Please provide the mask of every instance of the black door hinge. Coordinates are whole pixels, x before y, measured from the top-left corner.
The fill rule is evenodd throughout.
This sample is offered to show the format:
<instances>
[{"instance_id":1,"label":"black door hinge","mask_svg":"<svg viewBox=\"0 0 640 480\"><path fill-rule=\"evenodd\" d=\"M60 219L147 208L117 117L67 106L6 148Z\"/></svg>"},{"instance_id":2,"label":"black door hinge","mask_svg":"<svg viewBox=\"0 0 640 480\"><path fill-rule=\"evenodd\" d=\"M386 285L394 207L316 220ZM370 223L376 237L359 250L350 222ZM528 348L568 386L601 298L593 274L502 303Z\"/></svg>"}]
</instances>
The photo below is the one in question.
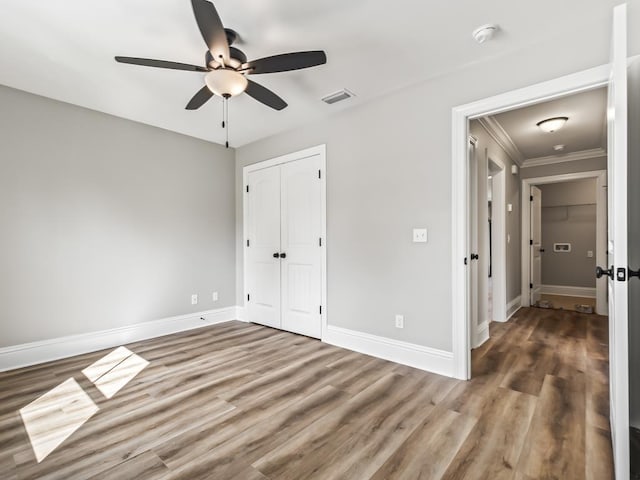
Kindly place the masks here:
<instances>
[{"instance_id":1,"label":"black door hinge","mask_svg":"<svg viewBox=\"0 0 640 480\"><path fill-rule=\"evenodd\" d=\"M530 290L531 289L533 288L533 284L531 282L529 285Z\"/></svg>"},{"instance_id":2,"label":"black door hinge","mask_svg":"<svg viewBox=\"0 0 640 480\"><path fill-rule=\"evenodd\" d=\"M251 246L250 245L250 241L251 240L247 239L246 244L247 247Z\"/></svg>"},{"instance_id":3,"label":"black door hinge","mask_svg":"<svg viewBox=\"0 0 640 480\"><path fill-rule=\"evenodd\" d=\"M534 240L530 239L530 245L533 245L533 241Z\"/></svg>"},{"instance_id":4,"label":"black door hinge","mask_svg":"<svg viewBox=\"0 0 640 480\"><path fill-rule=\"evenodd\" d=\"M530 201L533 201L534 198L533 195L530 195Z\"/></svg>"},{"instance_id":5,"label":"black door hinge","mask_svg":"<svg viewBox=\"0 0 640 480\"><path fill-rule=\"evenodd\" d=\"M247 301L250 301L250 294L247 294Z\"/></svg>"},{"instance_id":6,"label":"black door hinge","mask_svg":"<svg viewBox=\"0 0 640 480\"><path fill-rule=\"evenodd\" d=\"M321 248L322 244L322 239L323 238L319 237L319 245Z\"/></svg>"},{"instance_id":7,"label":"black door hinge","mask_svg":"<svg viewBox=\"0 0 640 480\"><path fill-rule=\"evenodd\" d=\"M246 192L249 193L249 185L247 185L246 188Z\"/></svg>"},{"instance_id":8,"label":"black door hinge","mask_svg":"<svg viewBox=\"0 0 640 480\"><path fill-rule=\"evenodd\" d=\"M319 313L322 314L322 306L319 306Z\"/></svg>"},{"instance_id":9,"label":"black door hinge","mask_svg":"<svg viewBox=\"0 0 640 480\"><path fill-rule=\"evenodd\" d=\"M466 256L464 259L464 265L468 265L468 260Z\"/></svg>"},{"instance_id":10,"label":"black door hinge","mask_svg":"<svg viewBox=\"0 0 640 480\"><path fill-rule=\"evenodd\" d=\"M318 177L320 180L321 176L321 170L318 170Z\"/></svg>"}]
</instances>

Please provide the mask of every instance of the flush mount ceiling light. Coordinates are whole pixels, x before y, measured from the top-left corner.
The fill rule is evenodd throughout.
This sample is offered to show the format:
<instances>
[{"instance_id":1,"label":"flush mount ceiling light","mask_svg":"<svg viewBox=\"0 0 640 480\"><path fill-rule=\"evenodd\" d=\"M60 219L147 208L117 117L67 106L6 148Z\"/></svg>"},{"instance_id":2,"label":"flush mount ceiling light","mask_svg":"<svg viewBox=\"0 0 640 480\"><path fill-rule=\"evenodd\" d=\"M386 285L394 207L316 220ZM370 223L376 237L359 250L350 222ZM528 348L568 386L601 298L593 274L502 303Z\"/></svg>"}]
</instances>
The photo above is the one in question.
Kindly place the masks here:
<instances>
[{"instance_id":1,"label":"flush mount ceiling light","mask_svg":"<svg viewBox=\"0 0 640 480\"><path fill-rule=\"evenodd\" d=\"M555 117L546 119L541 121L536 124L539 128L545 132L550 133L554 132L562 128L568 120L568 117L564 116L560 117Z\"/></svg>"},{"instance_id":2,"label":"flush mount ceiling light","mask_svg":"<svg viewBox=\"0 0 640 480\"><path fill-rule=\"evenodd\" d=\"M565 149L565 145L563 144L557 144L559 145L554 145L553 148L556 151L563 151Z\"/></svg>"},{"instance_id":3,"label":"flush mount ceiling light","mask_svg":"<svg viewBox=\"0 0 640 480\"><path fill-rule=\"evenodd\" d=\"M487 41L492 39L498 29L498 26L493 24L486 24L479 27L472 32L472 35L475 41L479 44L481 44Z\"/></svg>"}]
</instances>

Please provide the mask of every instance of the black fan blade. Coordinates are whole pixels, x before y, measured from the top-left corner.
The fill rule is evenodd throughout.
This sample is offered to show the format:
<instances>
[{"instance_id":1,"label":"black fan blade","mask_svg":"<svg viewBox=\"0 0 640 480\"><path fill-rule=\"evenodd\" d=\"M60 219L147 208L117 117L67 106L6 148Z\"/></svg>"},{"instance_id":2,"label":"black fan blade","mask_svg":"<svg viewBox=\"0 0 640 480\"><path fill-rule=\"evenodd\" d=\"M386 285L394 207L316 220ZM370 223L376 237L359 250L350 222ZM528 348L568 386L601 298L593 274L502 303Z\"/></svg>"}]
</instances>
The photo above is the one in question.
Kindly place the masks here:
<instances>
[{"instance_id":1,"label":"black fan blade","mask_svg":"<svg viewBox=\"0 0 640 480\"><path fill-rule=\"evenodd\" d=\"M324 51L308 51L304 52L296 52L277 55L263 58L249 62L243 65L241 69L246 70L248 74L260 74L281 72L302 69L324 64L326 63L327 59Z\"/></svg>"},{"instance_id":2,"label":"black fan blade","mask_svg":"<svg viewBox=\"0 0 640 480\"><path fill-rule=\"evenodd\" d=\"M211 52L215 60L219 61L221 56L226 62L230 58L227 37L223 25L213 3L205 0L192 0L192 5L197 24L204 40L208 48Z\"/></svg>"},{"instance_id":3,"label":"black fan blade","mask_svg":"<svg viewBox=\"0 0 640 480\"><path fill-rule=\"evenodd\" d=\"M190 71L205 72L209 71L206 68L194 65L186 64L177 62L131 57L116 56L115 59L117 62L137 65L152 67L172 69Z\"/></svg>"},{"instance_id":4,"label":"black fan blade","mask_svg":"<svg viewBox=\"0 0 640 480\"><path fill-rule=\"evenodd\" d=\"M209 89L206 85L196 93L185 107L188 110L195 110L201 107L205 103L214 95Z\"/></svg>"},{"instance_id":5,"label":"black fan blade","mask_svg":"<svg viewBox=\"0 0 640 480\"><path fill-rule=\"evenodd\" d=\"M250 80L248 80L248 86L244 93L246 93L258 101L276 110L281 110L287 107L287 103L281 98L273 92L265 87Z\"/></svg>"}]
</instances>

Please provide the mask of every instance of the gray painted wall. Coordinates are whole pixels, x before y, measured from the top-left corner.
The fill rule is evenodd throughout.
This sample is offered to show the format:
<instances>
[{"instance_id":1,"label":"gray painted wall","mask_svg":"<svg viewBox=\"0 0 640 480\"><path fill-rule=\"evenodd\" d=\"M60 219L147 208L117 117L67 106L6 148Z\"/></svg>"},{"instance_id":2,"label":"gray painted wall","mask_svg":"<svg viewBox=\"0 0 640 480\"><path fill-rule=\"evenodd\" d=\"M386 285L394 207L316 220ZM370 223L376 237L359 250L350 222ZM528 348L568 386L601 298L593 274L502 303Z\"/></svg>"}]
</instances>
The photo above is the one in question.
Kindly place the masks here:
<instances>
[{"instance_id":1,"label":"gray painted wall","mask_svg":"<svg viewBox=\"0 0 640 480\"><path fill-rule=\"evenodd\" d=\"M456 106L608 62L608 46L594 41L591 29L609 29L609 19L601 19L595 24L586 24L567 32L560 44L552 39L519 52L501 55L489 62L467 66L449 75L439 77L335 114L331 117L239 148L236 157L237 221L238 239L242 239L242 166L323 143L327 144L328 232L328 321L333 325L446 350L452 346L451 296L451 109ZM428 226L429 244L411 243L411 227ZM237 302L244 304L242 282L242 247L238 240ZM405 314L405 329L395 329L393 316L396 312Z\"/></svg>"},{"instance_id":2,"label":"gray painted wall","mask_svg":"<svg viewBox=\"0 0 640 480\"><path fill-rule=\"evenodd\" d=\"M511 166L515 164L508 155L486 131L477 120L470 121L470 133L478 139L478 152L480 153L479 176L484 180L488 175L488 159L498 160L505 165L505 204L512 204L512 211L505 214L506 221L505 232L510 238L510 242L506 243L507 256L506 263L507 273L506 278L507 296L507 303L518 297L521 293L521 263L520 258L521 244L520 239L521 235L520 220L521 215L520 200L520 176L511 174ZM488 271L488 259L489 247L487 242L481 241L480 250L485 254L479 259L481 271ZM483 215L480 225L480 239L488 238L488 226ZM487 181L482 181L479 190L479 198L486 198ZM487 210L484 204L481 209Z\"/></svg>"},{"instance_id":3,"label":"gray painted wall","mask_svg":"<svg viewBox=\"0 0 640 480\"><path fill-rule=\"evenodd\" d=\"M542 192L542 244L545 251L542 256L542 284L547 285L557 285L596 288L596 282L594 273L596 265L596 182L594 178L572 182L538 185ZM572 248L571 252L553 252L553 243L571 243ZM593 257L586 256L588 251L593 251Z\"/></svg>"},{"instance_id":4,"label":"gray painted wall","mask_svg":"<svg viewBox=\"0 0 640 480\"><path fill-rule=\"evenodd\" d=\"M100 330L235 304L234 152L210 143L0 86L0 270L0 347L68 335ZM191 306L190 294L199 293L200 304ZM219 291L219 301L214 305L210 293Z\"/></svg>"}]
</instances>

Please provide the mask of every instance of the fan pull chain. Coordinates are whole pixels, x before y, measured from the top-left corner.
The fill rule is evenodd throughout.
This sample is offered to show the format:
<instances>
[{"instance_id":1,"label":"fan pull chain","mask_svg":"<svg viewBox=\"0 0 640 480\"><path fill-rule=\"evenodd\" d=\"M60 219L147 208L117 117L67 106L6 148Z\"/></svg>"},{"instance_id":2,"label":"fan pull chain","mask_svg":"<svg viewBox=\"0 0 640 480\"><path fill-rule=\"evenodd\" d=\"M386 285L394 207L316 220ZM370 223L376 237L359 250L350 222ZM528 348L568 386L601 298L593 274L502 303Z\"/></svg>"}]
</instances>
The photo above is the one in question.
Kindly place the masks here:
<instances>
[{"instance_id":1,"label":"fan pull chain","mask_svg":"<svg viewBox=\"0 0 640 480\"><path fill-rule=\"evenodd\" d=\"M224 102L225 102L225 117L226 129L225 127L226 135L226 148L229 148L229 109L228 98L225 98Z\"/></svg>"}]
</instances>

